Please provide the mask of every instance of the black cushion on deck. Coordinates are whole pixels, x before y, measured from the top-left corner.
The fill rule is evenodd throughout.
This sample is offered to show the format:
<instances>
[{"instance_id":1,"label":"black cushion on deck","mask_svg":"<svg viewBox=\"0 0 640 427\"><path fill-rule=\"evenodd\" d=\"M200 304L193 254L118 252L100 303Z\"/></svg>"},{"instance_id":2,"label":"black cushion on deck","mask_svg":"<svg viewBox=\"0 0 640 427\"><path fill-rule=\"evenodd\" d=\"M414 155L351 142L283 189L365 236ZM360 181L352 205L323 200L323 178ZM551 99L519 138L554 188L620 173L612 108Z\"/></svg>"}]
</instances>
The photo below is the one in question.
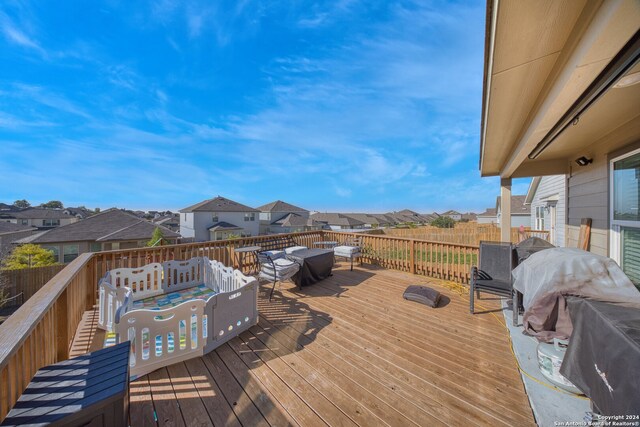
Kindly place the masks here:
<instances>
[{"instance_id":1,"label":"black cushion on deck","mask_svg":"<svg viewBox=\"0 0 640 427\"><path fill-rule=\"evenodd\" d=\"M440 300L441 296L440 292L430 288L423 286L415 285L411 285L404 291L403 297L408 300L424 304L429 306L433 308L437 307Z\"/></svg>"}]
</instances>

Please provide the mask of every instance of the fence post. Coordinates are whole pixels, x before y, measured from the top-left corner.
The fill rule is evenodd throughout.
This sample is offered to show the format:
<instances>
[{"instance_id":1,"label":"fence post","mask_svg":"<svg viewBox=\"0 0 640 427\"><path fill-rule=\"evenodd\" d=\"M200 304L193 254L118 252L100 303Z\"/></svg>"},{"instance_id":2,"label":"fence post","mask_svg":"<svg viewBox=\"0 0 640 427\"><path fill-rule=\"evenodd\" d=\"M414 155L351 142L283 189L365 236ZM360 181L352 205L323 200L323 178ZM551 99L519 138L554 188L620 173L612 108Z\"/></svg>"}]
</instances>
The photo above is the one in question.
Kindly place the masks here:
<instances>
[{"instance_id":1,"label":"fence post","mask_svg":"<svg viewBox=\"0 0 640 427\"><path fill-rule=\"evenodd\" d=\"M411 274L415 274L415 243L414 239L410 239L410 272Z\"/></svg>"}]
</instances>

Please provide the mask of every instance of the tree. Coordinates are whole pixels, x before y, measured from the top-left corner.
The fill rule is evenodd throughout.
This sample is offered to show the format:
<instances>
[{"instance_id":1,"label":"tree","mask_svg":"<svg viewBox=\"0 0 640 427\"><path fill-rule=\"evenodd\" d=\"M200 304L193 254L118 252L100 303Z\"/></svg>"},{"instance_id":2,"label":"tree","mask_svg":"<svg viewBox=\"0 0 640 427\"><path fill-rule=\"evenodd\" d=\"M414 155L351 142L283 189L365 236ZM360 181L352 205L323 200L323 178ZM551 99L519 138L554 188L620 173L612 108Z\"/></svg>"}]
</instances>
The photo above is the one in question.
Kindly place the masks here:
<instances>
[{"instance_id":1,"label":"tree","mask_svg":"<svg viewBox=\"0 0 640 427\"><path fill-rule=\"evenodd\" d=\"M61 201L53 200L46 203L41 204L41 207L45 208L54 209L61 209L63 208L63 204Z\"/></svg>"},{"instance_id":2,"label":"tree","mask_svg":"<svg viewBox=\"0 0 640 427\"><path fill-rule=\"evenodd\" d=\"M431 225L440 228L454 228L455 224L455 220L449 217L443 216L437 218L431 222Z\"/></svg>"},{"instance_id":3,"label":"tree","mask_svg":"<svg viewBox=\"0 0 640 427\"><path fill-rule=\"evenodd\" d=\"M100 212L100 208L98 207L97 206L94 210L95 213L99 213Z\"/></svg>"},{"instance_id":4,"label":"tree","mask_svg":"<svg viewBox=\"0 0 640 427\"><path fill-rule=\"evenodd\" d=\"M36 244L25 244L14 249L4 262L4 267L8 269L19 269L44 266L53 265L57 264L53 251L47 250Z\"/></svg>"},{"instance_id":5,"label":"tree","mask_svg":"<svg viewBox=\"0 0 640 427\"><path fill-rule=\"evenodd\" d=\"M146 246L149 247L155 246L162 245L165 239L161 229L157 227L156 227L152 235L151 239L147 242Z\"/></svg>"},{"instance_id":6,"label":"tree","mask_svg":"<svg viewBox=\"0 0 640 427\"><path fill-rule=\"evenodd\" d=\"M27 200L23 199L19 200L17 200L12 204L16 207L21 208L27 208L31 206L31 205Z\"/></svg>"}]
</instances>

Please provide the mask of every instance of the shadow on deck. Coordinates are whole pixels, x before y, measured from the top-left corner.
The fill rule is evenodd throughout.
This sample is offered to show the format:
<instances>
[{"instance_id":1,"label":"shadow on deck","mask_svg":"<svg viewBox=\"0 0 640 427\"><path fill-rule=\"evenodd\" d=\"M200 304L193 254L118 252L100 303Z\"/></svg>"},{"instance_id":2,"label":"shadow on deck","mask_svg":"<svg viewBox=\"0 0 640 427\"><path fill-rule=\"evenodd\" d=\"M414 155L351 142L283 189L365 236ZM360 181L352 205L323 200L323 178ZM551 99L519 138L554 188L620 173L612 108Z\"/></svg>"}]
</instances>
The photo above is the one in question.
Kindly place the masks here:
<instances>
[{"instance_id":1,"label":"shadow on deck","mask_svg":"<svg viewBox=\"0 0 640 427\"><path fill-rule=\"evenodd\" d=\"M268 301L269 285L263 285L259 299L260 320L258 325L205 356L163 368L133 382L130 387L130 425L326 425L534 425L534 420L509 344L508 334L500 316L489 313L472 316L468 313L468 300L455 292L442 281L369 266L354 267L353 273L343 263L330 278L299 291L289 282L277 287L272 302ZM435 309L403 300L402 292L409 284L424 284L441 290L447 303ZM99 341L90 330L83 332L84 348L89 350ZM497 300L481 300L486 311L500 310ZM87 326L93 318L87 314Z\"/></svg>"}]
</instances>

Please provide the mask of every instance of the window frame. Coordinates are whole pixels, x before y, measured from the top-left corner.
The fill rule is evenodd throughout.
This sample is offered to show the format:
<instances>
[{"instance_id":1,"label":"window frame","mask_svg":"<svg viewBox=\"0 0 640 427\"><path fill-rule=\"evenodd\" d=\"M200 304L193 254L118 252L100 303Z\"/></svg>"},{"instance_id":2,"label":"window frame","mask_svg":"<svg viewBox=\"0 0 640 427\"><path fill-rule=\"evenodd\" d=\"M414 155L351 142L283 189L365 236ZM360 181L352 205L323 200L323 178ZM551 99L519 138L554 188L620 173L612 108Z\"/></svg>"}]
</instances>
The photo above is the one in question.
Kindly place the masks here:
<instances>
[{"instance_id":1,"label":"window frame","mask_svg":"<svg viewBox=\"0 0 640 427\"><path fill-rule=\"evenodd\" d=\"M616 220L614 216L614 164L629 157L640 154L640 147L620 155L613 158L609 159L608 173L609 185L609 227L610 231L609 246L609 256L623 268L622 263L622 228L640 228L640 221Z\"/></svg>"},{"instance_id":2,"label":"window frame","mask_svg":"<svg viewBox=\"0 0 640 427\"><path fill-rule=\"evenodd\" d=\"M247 222L254 222L255 220L255 212L246 212L244 215L244 221Z\"/></svg>"},{"instance_id":3,"label":"window frame","mask_svg":"<svg viewBox=\"0 0 640 427\"><path fill-rule=\"evenodd\" d=\"M78 244L64 244L62 248L62 260L64 264L68 263L72 261L79 256L80 252L80 245ZM66 249L71 247L75 247L76 248L76 252L67 254ZM75 257L68 261L67 260L67 255L75 255Z\"/></svg>"}]
</instances>

